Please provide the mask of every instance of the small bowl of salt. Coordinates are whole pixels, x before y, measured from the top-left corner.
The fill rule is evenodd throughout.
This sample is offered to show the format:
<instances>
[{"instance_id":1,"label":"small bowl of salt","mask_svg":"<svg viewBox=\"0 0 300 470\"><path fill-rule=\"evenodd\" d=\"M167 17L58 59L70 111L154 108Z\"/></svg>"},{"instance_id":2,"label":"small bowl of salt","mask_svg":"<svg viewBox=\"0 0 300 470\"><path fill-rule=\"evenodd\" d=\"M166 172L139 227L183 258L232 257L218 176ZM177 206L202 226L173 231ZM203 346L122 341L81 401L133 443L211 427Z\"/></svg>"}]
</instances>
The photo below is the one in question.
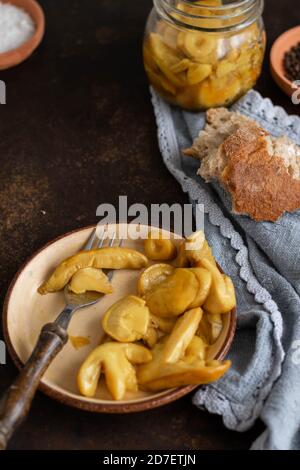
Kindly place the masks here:
<instances>
[{"instance_id":1,"label":"small bowl of salt","mask_svg":"<svg viewBox=\"0 0 300 470\"><path fill-rule=\"evenodd\" d=\"M40 43L43 37L45 29L45 20L43 11L39 4L34 0L0 0L0 70L2 70L18 65L30 56Z\"/></svg>"}]
</instances>

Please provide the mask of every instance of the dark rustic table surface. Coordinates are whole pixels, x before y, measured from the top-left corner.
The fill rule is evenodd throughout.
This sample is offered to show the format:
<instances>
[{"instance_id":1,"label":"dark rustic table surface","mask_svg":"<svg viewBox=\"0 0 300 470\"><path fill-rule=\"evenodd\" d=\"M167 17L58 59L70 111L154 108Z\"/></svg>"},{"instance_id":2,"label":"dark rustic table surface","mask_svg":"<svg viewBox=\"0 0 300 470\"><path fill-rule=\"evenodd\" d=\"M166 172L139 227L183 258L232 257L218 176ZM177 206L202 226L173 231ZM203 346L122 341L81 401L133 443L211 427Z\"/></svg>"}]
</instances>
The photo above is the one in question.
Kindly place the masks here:
<instances>
[{"instance_id":1,"label":"dark rustic table surface","mask_svg":"<svg viewBox=\"0 0 300 470\"><path fill-rule=\"evenodd\" d=\"M151 7L151 0L83 0L44 0L40 2L45 9L47 31L42 45L28 61L13 69L0 73L0 78L7 84L7 104L0 107L0 293L2 303L12 277L20 265L38 248L53 238L67 231L97 222L96 207L103 202L118 203L118 195L128 195L128 203L186 203L186 198L179 186L164 166L158 149L154 117L141 59L141 47L144 24ZM38 393L29 418L11 441L10 449L247 449L264 427L260 422L251 430L243 434L231 432L223 426L221 418L198 410L192 405L190 395L164 408L133 415L97 415L66 407ZM269 46L281 32L298 24L300 17L297 0L267 0L264 14ZM257 85L258 90L291 113L299 113L299 109L277 88L270 76L267 53L263 74ZM0 393L8 386L18 372L8 357L7 366L0 366Z\"/></svg>"}]
</instances>

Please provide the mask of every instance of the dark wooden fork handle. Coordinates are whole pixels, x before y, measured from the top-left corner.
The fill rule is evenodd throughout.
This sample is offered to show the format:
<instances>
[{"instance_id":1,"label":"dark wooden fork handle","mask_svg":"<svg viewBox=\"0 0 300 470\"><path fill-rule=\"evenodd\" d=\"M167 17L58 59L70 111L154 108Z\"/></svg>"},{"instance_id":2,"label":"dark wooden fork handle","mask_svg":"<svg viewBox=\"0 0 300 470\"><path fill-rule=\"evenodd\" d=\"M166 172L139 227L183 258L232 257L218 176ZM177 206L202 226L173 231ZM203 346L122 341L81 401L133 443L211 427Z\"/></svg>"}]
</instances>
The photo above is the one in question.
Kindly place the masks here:
<instances>
[{"instance_id":1,"label":"dark wooden fork handle","mask_svg":"<svg viewBox=\"0 0 300 470\"><path fill-rule=\"evenodd\" d=\"M32 401L39 384L41 378L52 361L61 350L67 341L68 337L67 331L54 323L49 323L42 328L38 341L32 354L17 378L1 398L0 403L0 450L6 449L7 444L11 436L27 415L30 409Z\"/></svg>"}]
</instances>

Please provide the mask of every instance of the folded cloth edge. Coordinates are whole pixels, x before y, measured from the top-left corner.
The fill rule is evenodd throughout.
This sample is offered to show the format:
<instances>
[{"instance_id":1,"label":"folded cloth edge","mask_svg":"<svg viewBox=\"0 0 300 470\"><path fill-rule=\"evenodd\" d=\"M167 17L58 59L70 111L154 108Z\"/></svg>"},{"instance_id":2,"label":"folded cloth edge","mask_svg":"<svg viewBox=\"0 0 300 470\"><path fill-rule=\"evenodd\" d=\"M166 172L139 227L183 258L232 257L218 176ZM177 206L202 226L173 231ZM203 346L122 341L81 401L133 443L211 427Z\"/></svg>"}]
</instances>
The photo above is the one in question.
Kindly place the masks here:
<instances>
[{"instance_id":1,"label":"folded cloth edge","mask_svg":"<svg viewBox=\"0 0 300 470\"><path fill-rule=\"evenodd\" d=\"M151 87L150 90L157 124L159 147L165 163L168 169L181 185L184 192L188 194L190 201L204 204L204 210L212 224L218 227L222 236L228 239L233 249L237 252L235 259L240 268L239 275L246 285L247 290L254 296L256 302L264 307L269 313L274 326L274 340L276 345L277 365L272 371L267 384L263 383L259 384L256 396L247 409L247 405L242 416L238 405L231 402L212 385L203 387L197 391L192 402L206 409L210 412L222 415L224 423L228 428L240 431L244 431L250 428L258 417L269 394L275 382L280 376L285 355L281 342L282 332L282 317L276 304L269 293L258 281L251 267L248 254L248 250L241 236L234 228L230 220L226 218L220 208L213 200L209 193L200 187L196 181L186 175L181 169L181 152L177 140L170 107ZM246 99L249 95L257 104L264 99L256 92L252 90L246 95ZM291 116L291 122L296 121L297 116ZM284 110L280 108L281 112L287 116Z\"/></svg>"}]
</instances>

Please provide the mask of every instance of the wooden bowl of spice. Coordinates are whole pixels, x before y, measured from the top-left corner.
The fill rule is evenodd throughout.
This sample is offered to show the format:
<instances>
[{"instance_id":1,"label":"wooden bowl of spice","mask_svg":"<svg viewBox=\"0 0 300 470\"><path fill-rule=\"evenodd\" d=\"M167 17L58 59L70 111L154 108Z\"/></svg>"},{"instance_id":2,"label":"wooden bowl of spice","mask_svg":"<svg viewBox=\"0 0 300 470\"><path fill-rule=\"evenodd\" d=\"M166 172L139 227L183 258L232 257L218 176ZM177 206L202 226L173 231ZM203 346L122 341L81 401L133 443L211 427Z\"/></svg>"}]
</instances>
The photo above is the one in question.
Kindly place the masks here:
<instances>
[{"instance_id":1,"label":"wooden bowl of spice","mask_svg":"<svg viewBox=\"0 0 300 470\"><path fill-rule=\"evenodd\" d=\"M274 43L271 50L270 60L271 64L271 72L274 79L278 85L288 96L292 96L295 91L300 88L300 26L297 26L283 33ZM299 79L299 84L295 83Z\"/></svg>"},{"instance_id":2,"label":"wooden bowl of spice","mask_svg":"<svg viewBox=\"0 0 300 470\"><path fill-rule=\"evenodd\" d=\"M43 37L45 29L45 20L43 11L39 4L34 0L0 0L0 71L17 65L27 59L39 45Z\"/></svg>"}]
</instances>

